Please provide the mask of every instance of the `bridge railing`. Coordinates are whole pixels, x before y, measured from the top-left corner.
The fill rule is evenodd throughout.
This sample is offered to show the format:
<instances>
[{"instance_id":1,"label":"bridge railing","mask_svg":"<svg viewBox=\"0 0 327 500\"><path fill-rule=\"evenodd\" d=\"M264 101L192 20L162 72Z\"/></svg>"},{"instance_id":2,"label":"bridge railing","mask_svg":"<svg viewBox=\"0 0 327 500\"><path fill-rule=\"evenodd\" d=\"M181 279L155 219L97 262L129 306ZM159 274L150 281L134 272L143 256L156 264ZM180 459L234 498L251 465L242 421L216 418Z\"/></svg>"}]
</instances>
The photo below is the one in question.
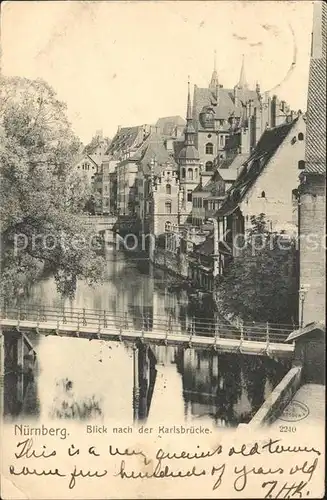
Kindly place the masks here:
<instances>
[{"instance_id":1,"label":"bridge railing","mask_svg":"<svg viewBox=\"0 0 327 500\"><path fill-rule=\"evenodd\" d=\"M121 331L135 330L147 332L156 331L163 332L167 335L184 335L190 339L194 336L200 336L231 339L247 340L265 343L283 343L293 330L297 329L297 325L247 322L241 323L239 327L209 318L190 317L184 318L184 322L170 314L154 315L150 313L130 314L123 311L118 311L114 313L104 310L83 308L55 307L40 305L23 305L15 307L4 306L1 310L1 319L16 320L18 327L21 321L35 322L36 327L45 322L56 324L57 328L63 325L71 326L78 331L82 327L89 327L96 330L107 329Z\"/></svg>"}]
</instances>

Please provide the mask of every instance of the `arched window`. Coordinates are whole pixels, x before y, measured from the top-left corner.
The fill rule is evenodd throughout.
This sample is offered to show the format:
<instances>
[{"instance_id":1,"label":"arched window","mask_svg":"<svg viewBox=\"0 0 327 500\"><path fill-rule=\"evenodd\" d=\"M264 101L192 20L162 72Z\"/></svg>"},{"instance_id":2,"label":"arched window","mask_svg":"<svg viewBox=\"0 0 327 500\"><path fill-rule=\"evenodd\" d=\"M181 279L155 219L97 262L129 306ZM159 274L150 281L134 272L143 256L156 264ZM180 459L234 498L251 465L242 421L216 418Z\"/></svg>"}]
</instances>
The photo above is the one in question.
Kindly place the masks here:
<instances>
[{"instance_id":1,"label":"arched window","mask_svg":"<svg viewBox=\"0 0 327 500\"><path fill-rule=\"evenodd\" d=\"M261 193L261 197L264 198L266 197L265 191L262 191Z\"/></svg>"},{"instance_id":2,"label":"arched window","mask_svg":"<svg viewBox=\"0 0 327 500\"><path fill-rule=\"evenodd\" d=\"M171 230L171 223L170 221L166 221L165 224L165 232L170 232Z\"/></svg>"},{"instance_id":3,"label":"arched window","mask_svg":"<svg viewBox=\"0 0 327 500\"><path fill-rule=\"evenodd\" d=\"M208 171L212 171L213 167L213 162L211 161L207 161L209 162L206 162L205 167L205 169L208 173Z\"/></svg>"},{"instance_id":4,"label":"arched window","mask_svg":"<svg viewBox=\"0 0 327 500\"><path fill-rule=\"evenodd\" d=\"M166 202L165 205L165 210L166 214L171 214L171 208L172 210L171 202Z\"/></svg>"},{"instance_id":5,"label":"arched window","mask_svg":"<svg viewBox=\"0 0 327 500\"><path fill-rule=\"evenodd\" d=\"M188 170L188 178L189 180L193 180L193 170L194 169L190 168Z\"/></svg>"},{"instance_id":6,"label":"arched window","mask_svg":"<svg viewBox=\"0 0 327 500\"><path fill-rule=\"evenodd\" d=\"M301 170L305 168L305 162L304 160L300 160L298 163L298 169L302 169Z\"/></svg>"},{"instance_id":7,"label":"arched window","mask_svg":"<svg viewBox=\"0 0 327 500\"><path fill-rule=\"evenodd\" d=\"M213 154L213 143L210 142L206 144L205 149L205 153L208 154Z\"/></svg>"},{"instance_id":8,"label":"arched window","mask_svg":"<svg viewBox=\"0 0 327 500\"><path fill-rule=\"evenodd\" d=\"M166 186L166 194L170 195L171 193L171 186L172 185L168 184Z\"/></svg>"},{"instance_id":9,"label":"arched window","mask_svg":"<svg viewBox=\"0 0 327 500\"><path fill-rule=\"evenodd\" d=\"M198 168L195 168L195 172L194 170L195 175L195 179L199 178L198 177Z\"/></svg>"},{"instance_id":10,"label":"arched window","mask_svg":"<svg viewBox=\"0 0 327 500\"><path fill-rule=\"evenodd\" d=\"M184 168L182 168L182 178L185 178L186 174L186 169Z\"/></svg>"},{"instance_id":11,"label":"arched window","mask_svg":"<svg viewBox=\"0 0 327 500\"><path fill-rule=\"evenodd\" d=\"M304 135L301 131L298 135L298 140L300 141L304 140Z\"/></svg>"}]
</instances>

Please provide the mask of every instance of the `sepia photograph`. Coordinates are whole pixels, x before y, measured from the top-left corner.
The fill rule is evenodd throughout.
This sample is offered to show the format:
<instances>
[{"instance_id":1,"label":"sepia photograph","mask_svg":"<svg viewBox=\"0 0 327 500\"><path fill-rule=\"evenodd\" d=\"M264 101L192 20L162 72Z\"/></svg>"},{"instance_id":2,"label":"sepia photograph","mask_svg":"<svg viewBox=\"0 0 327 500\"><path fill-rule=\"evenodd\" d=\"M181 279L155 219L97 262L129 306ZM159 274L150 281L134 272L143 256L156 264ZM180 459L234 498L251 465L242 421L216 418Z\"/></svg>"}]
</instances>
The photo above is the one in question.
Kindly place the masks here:
<instances>
[{"instance_id":1,"label":"sepia photograph","mask_svg":"<svg viewBox=\"0 0 327 500\"><path fill-rule=\"evenodd\" d=\"M324 463L325 422L326 82L326 2L316 1L84 1L6 1L1 6L0 149L1 298L0 326L1 372L2 498L246 498L323 497ZM80 454L73 437L82 436L97 471L62 462L75 470L66 474L53 459L69 446L68 457ZM105 490L112 478L99 450L105 443L116 466L113 490ZM247 471L237 456L262 455ZM237 438L240 445L218 446L218 440ZM203 461L218 455L220 462L206 467ZM225 467L235 459L232 483ZM257 431L263 437L250 447L249 440Z\"/></svg>"}]
</instances>

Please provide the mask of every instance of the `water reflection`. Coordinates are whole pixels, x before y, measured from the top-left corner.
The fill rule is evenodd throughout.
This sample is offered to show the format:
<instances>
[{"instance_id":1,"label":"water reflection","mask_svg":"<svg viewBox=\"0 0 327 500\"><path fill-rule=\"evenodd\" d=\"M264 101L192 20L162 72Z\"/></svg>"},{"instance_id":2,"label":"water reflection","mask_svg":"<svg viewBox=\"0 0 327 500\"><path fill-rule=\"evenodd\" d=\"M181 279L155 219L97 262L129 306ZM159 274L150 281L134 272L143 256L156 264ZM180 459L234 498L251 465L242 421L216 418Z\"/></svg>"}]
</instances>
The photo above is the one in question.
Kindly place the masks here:
<instances>
[{"instance_id":1,"label":"water reflection","mask_svg":"<svg viewBox=\"0 0 327 500\"><path fill-rule=\"evenodd\" d=\"M209 419L222 426L235 426L241 422L247 422L287 371L289 363L275 361L266 357L220 354L210 351L176 347L154 346L147 348L116 342L90 341L83 339L49 337L34 338L39 367L30 390L28 409L23 406L22 413L30 415L34 397L34 412L42 417L103 420L110 418L129 424L134 420L182 422L186 420ZM54 282L50 277L33 288L25 305L40 303L47 306L64 307L68 312L76 307L101 310L119 316L116 322L119 329L123 318L131 328L156 328L156 322L168 324L175 330L183 332L193 330L212 335L212 326L203 323L215 315L209 298L200 302L189 297L186 291L176 286L176 280L162 271L150 267L147 261L128 261L112 251L107 260L107 278L104 284L91 288L82 282L78 283L75 299L63 301L56 291Z\"/></svg>"}]
</instances>

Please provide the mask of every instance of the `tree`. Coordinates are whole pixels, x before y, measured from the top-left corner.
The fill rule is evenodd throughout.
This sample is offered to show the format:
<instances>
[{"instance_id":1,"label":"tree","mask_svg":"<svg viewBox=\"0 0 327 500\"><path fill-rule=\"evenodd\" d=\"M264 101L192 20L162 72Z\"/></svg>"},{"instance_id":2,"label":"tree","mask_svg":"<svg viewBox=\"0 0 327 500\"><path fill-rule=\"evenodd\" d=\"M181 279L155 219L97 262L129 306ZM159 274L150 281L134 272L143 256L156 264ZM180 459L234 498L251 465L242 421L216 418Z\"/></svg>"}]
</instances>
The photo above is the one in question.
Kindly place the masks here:
<instances>
[{"instance_id":1,"label":"tree","mask_svg":"<svg viewBox=\"0 0 327 500\"><path fill-rule=\"evenodd\" d=\"M74 293L77 279L85 279L91 284L101 279L104 267L101 257L97 256L92 246L92 232L86 228L80 216L90 195L90 189L87 184L72 167L83 146L73 133L67 118L65 104L58 100L52 88L42 80L31 81L26 78L2 78L0 102L1 108L0 133L0 173L1 177L0 192L2 202L0 211L1 235L2 294L7 300L11 300L26 291L30 285L40 277L45 268L50 269L54 274L59 291L70 295Z\"/></svg>"},{"instance_id":2,"label":"tree","mask_svg":"<svg viewBox=\"0 0 327 500\"><path fill-rule=\"evenodd\" d=\"M218 284L218 306L222 313L237 316L246 321L257 321L277 323L290 322L295 315L294 295L296 297L296 281L294 277L295 245L295 240L282 233L272 233L267 230L267 224L263 213L256 217L251 217L252 226L246 234L240 256L235 257Z\"/></svg>"}]
</instances>

